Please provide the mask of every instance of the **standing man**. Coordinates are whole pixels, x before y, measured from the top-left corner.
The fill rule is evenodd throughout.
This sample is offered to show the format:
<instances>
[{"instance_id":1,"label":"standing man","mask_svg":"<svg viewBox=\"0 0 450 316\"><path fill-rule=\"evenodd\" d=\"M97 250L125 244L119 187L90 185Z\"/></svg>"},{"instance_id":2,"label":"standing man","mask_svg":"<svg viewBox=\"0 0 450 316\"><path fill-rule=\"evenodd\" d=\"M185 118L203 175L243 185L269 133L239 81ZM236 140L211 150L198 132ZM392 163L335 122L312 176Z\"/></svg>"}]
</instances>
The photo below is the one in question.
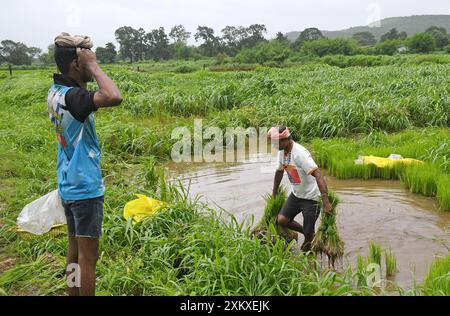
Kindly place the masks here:
<instances>
[{"instance_id":1,"label":"standing man","mask_svg":"<svg viewBox=\"0 0 450 316\"><path fill-rule=\"evenodd\" d=\"M273 196L277 195L285 170L291 183L292 191L277 217L277 223L284 229L288 228L303 234L305 239L301 249L306 252L310 250L315 231L315 225L320 213L320 198L322 198L324 211L328 214L332 214L332 206L328 198L328 190L325 180L321 174L320 170L307 149L294 141L287 127L285 126L277 126L271 128L268 133L268 137L273 141L279 141L279 150L277 164L277 170L274 177ZM303 226L294 220L295 216L299 214L301 211L303 215Z\"/></svg>"},{"instance_id":2,"label":"standing man","mask_svg":"<svg viewBox=\"0 0 450 316\"><path fill-rule=\"evenodd\" d=\"M97 63L96 56L90 49L94 46L89 37L79 36L71 36L67 33L63 33L55 39L55 61L61 74L54 74L54 83L49 90L48 97L48 110L50 119L55 126L58 143L57 168L58 189L66 214L68 229L68 251L67 255L68 275L73 272L80 277L79 285L73 286L68 283L68 291L70 296L95 296L95 271L99 253L99 239L101 235L103 217L104 187L100 164L100 148L96 132L93 113L101 107L119 106L122 101L121 93L115 84L101 69ZM87 83L95 79L99 87L98 91L87 91Z\"/></svg>"}]
</instances>

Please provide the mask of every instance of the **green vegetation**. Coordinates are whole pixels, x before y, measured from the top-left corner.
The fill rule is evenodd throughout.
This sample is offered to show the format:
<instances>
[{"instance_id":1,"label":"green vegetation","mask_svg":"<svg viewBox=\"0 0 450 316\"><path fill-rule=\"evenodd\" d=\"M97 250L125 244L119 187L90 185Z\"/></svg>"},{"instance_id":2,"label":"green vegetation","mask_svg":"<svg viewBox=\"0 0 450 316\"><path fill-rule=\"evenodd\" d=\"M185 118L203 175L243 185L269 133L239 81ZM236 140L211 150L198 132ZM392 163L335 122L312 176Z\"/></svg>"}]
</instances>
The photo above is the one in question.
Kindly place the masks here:
<instances>
[{"instance_id":1,"label":"green vegetation","mask_svg":"<svg viewBox=\"0 0 450 316\"><path fill-rule=\"evenodd\" d=\"M404 32L411 36L417 33L426 31L430 26L435 25L442 27L450 31L450 15L412 15L414 16L400 17L393 17L385 18L379 21L374 22L371 26L355 26L348 29L336 31L323 31L323 35L330 38L342 37L347 38L354 36L357 32L368 32L372 34L377 38L379 38L394 28L400 32ZM286 34L289 39L293 41L297 38L300 32L291 32Z\"/></svg>"},{"instance_id":2,"label":"green vegetation","mask_svg":"<svg viewBox=\"0 0 450 316\"><path fill-rule=\"evenodd\" d=\"M384 251L385 259L386 276L392 276L396 273L397 269L396 257L395 256L392 250L389 248Z\"/></svg>"},{"instance_id":3,"label":"green vegetation","mask_svg":"<svg viewBox=\"0 0 450 316\"><path fill-rule=\"evenodd\" d=\"M328 259L329 266L334 267L336 260L342 259L344 252L344 243L341 239L339 235L336 223L337 212L336 208L340 200L334 194L330 192L329 195L329 199L332 205L333 209L333 215L328 215L322 210L321 220L321 224L316 233L313 240L312 245L312 250L322 256L324 253Z\"/></svg>"},{"instance_id":4,"label":"green vegetation","mask_svg":"<svg viewBox=\"0 0 450 316\"><path fill-rule=\"evenodd\" d=\"M356 140L352 139L339 138L330 140L323 140L317 139L312 142L315 152L315 157L319 164L327 168L330 174L342 179L359 178L368 179L372 178L395 179L401 179L412 192L430 196L436 196L441 209L450 211L450 189L448 185L450 177L450 164L448 158L450 154L449 128L428 128L407 131L389 135L379 132L375 132ZM425 161L425 163L420 165L414 164L408 165L398 164L391 167L379 168L373 165L361 165L355 164L354 160L359 156L373 155L387 158L391 153L399 154L406 158L413 158Z\"/></svg>"},{"instance_id":5,"label":"green vegetation","mask_svg":"<svg viewBox=\"0 0 450 316\"><path fill-rule=\"evenodd\" d=\"M193 129L193 118L204 118L204 126L233 127L258 127L286 123L300 142L312 141L317 162L340 178L363 177L401 178L415 192L436 196L442 209L450 209L449 177L449 139L448 60L446 55L388 57L362 56L329 56L282 68L244 64L248 68L236 70L233 63L216 64L215 60L149 62L130 65L116 64L104 67L123 91L124 103L120 108L105 109L96 113L96 125L102 149L102 169L106 185L104 233L101 242L101 256L98 268L98 294L109 295L174 294L225 295L370 295L374 292L354 280L365 273L335 272L319 268L305 256L291 252L281 239L269 243L257 238L233 220L227 224L205 206L188 200L185 189L167 186L159 176L159 164L170 158L172 129L180 125ZM16 217L23 206L56 188L56 143L53 129L47 115L46 95L54 68L14 70L12 79L5 70L0 70L0 224L0 255L13 257L17 264L0 271L0 294L64 294L64 259L67 243L66 237L47 235L33 239L23 238L14 231ZM132 199L135 192L171 202L169 209L135 226L122 220L123 205ZM372 154L387 157L391 152L426 161L421 167L380 170L372 167L355 165L353 161L360 155ZM269 202L264 222L270 222L281 203L282 195L278 201Z\"/></svg>"},{"instance_id":6,"label":"green vegetation","mask_svg":"<svg viewBox=\"0 0 450 316\"><path fill-rule=\"evenodd\" d=\"M369 244L369 248L368 263L375 263L381 266L381 246L378 244L372 241L370 241Z\"/></svg>"},{"instance_id":7,"label":"green vegetation","mask_svg":"<svg viewBox=\"0 0 450 316\"><path fill-rule=\"evenodd\" d=\"M287 242L297 239L297 233L289 230L283 232L277 223L277 216L281 210L286 200L287 196L286 190L282 187L280 187L277 195L275 198L269 193L264 196L266 204L264 211L263 217L260 222L253 231L253 235L254 234L259 237L263 236L265 237L269 236L272 229L275 229L276 233L281 236L284 237Z\"/></svg>"},{"instance_id":8,"label":"green vegetation","mask_svg":"<svg viewBox=\"0 0 450 316\"><path fill-rule=\"evenodd\" d=\"M431 296L450 296L450 253L445 257L436 257L433 261L425 278L424 283L422 287L422 291L424 295Z\"/></svg>"},{"instance_id":9,"label":"green vegetation","mask_svg":"<svg viewBox=\"0 0 450 316\"><path fill-rule=\"evenodd\" d=\"M194 33L187 31L183 25L175 25L167 33L163 26L148 31L142 28L136 29L130 26L122 26L114 31L114 36L119 45L117 49L111 41L103 47L96 47L96 53L100 63L128 62L132 63L145 61L196 60L214 57L218 65L225 63L254 64L280 66L292 59L307 59L335 55L343 55L347 56L359 54L370 55L389 55L411 53L427 53L437 51L442 52L448 44L449 15L434 16L430 15L393 18L383 19L379 27L354 27L348 30L332 32L320 30L314 27L307 28L301 32L291 32L285 35L280 32L272 39L266 38L267 29L264 24L254 24L247 26L227 26L220 30L220 35L209 26L198 26ZM25 65L35 64L53 65L54 44L49 44L47 52L43 53L41 49L10 40L2 40L0 47L0 64ZM193 37L199 46L188 45L188 40Z\"/></svg>"},{"instance_id":10,"label":"green vegetation","mask_svg":"<svg viewBox=\"0 0 450 316\"><path fill-rule=\"evenodd\" d=\"M249 230L244 228L233 219L230 223L225 223L216 212L187 199L187 192L170 186L166 187L160 185L156 198L169 200L170 205L168 209L135 225L123 220L121 207L128 199L124 197L128 195L126 186L116 190L115 195L109 197L105 213L104 234L101 240L101 256L98 267L98 278L97 293L101 295L320 295L371 294L370 289L354 287L351 282L353 275L341 275L331 271L311 269L311 259L301 254L292 254L281 239L268 243L252 236ZM0 286L9 294L62 294L64 287L64 275L63 271L66 237L53 237L49 236L36 240L24 240L8 229L3 227L1 232L23 261L26 262L4 272L0 278Z\"/></svg>"}]
</instances>

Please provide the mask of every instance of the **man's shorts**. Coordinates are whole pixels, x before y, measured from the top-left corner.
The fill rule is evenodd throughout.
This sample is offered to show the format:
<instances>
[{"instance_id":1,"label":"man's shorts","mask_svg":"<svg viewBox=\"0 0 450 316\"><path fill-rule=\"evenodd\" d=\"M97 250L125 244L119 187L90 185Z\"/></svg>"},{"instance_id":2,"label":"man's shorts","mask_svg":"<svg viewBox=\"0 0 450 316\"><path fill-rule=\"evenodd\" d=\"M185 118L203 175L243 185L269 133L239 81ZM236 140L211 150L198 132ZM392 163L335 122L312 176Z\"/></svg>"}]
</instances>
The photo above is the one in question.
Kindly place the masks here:
<instances>
[{"instance_id":1,"label":"man's shorts","mask_svg":"<svg viewBox=\"0 0 450 316\"><path fill-rule=\"evenodd\" d=\"M95 198L73 201L67 201L62 199L62 202L67 220L68 232L69 237L79 237L100 238L102 231L103 214L104 196Z\"/></svg>"},{"instance_id":2,"label":"man's shorts","mask_svg":"<svg viewBox=\"0 0 450 316\"><path fill-rule=\"evenodd\" d=\"M316 201L303 199L297 197L292 193L291 193L282 208L279 214L283 215L291 220L294 220L295 216L302 212L303 216L303 226L304 234L314 234L315 230L315 224L320 214L320 203Z\"/></svg>"}]
</instances>

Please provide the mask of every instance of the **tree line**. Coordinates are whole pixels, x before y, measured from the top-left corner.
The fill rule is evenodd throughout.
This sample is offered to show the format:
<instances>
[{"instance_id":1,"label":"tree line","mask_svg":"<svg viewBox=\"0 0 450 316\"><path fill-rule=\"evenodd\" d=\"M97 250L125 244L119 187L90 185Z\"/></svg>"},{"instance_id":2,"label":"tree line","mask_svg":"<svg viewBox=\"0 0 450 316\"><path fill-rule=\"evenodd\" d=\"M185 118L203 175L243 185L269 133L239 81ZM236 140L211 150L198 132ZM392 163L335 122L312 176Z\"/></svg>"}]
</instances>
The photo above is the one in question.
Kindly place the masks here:
<instances>
[{"instance_id":1,"label":"tree line","mask_svg":"<svg viewBox=\"0 0 450 316\"><path fill-rule=\"evenodd\" d=\"M210 26L198 26L195 33L188 32L183 25L173 26L167 34L163 26L147 32L142 28L136 29L129 26L124 26L117 29L114 34L119 47L110 42L103 47L96 47L96 54L101 63L111 63L119 61L134 62L147 60L190 59L198 59L204 57L216 57L219 62L229 57L239 62L252 63L263 63L269 61L281 63L294 54L305 56L321 56L337 54L348 55L362 54L383 55L391 55L404 52L421 53L426 53L438 50L446 50L450 53L450 36L445 28L432 26L422 33L417 33L409 37L405 32L399 32L394 28L382 35L378 41L372 33L368 32L355 33L351 38L326 38L318 28L308 28L302 31L294 42L290 42L281 32L277 33L275 38L270 40L265 38L267 30L264 24L253 24L247 27L241 26L225 26L218 35ZM34 62L45 64L53 64L54 45L49 45L47 53L42 53L41 49L10 40L0 41L0 63L7 63L15 65L28 65ZM188 40L193 36L198 45L189 45Z\"/></svg>"}]
</instances>

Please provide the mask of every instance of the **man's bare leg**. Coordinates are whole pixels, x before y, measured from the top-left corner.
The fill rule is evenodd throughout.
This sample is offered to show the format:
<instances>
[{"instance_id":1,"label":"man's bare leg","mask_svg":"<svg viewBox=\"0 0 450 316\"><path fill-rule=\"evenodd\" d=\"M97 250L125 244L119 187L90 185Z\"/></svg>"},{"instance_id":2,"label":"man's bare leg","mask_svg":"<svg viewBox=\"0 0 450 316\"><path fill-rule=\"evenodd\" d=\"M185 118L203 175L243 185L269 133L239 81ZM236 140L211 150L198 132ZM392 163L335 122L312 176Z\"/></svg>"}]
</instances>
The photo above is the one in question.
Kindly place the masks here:
<instances>
[{"instance_id":1,"label":"man's bare leg","mask_svg":"<svg viewBox=\"0 0 450 316\"><path fill-rule=\"evenodd\" d=\"M297 222L293 220L291 220L287 217L283 215L278 215L277 218L277 222L283 229L287 228L298 232L304 235L303 226Z\"/></svg>"},{"instance_id":2,"label":"man's bare leg","mask_svg":"<svg viewBox=\"0 0 450 316\"><path fill-rule=\"evenodd\" d=\"M96 265L99 255L99 239L83 237L78 237L78 262L80 266L81 278L80 296L95 296L96 274Z\"/></svg>"},{"instance_id":3,"label":"man's bare leg","mask_svg":"<svg viewBox=\"0 0 450 316\"><path fill-rule=\"evenodd\" d=\"M77 238L75 237L69 237L68 240L68 250L66 259L66 263L67 263L66 267L70 264L74 263L78 264L78 245ZM68 287L67 290L69 296L79 296L79 288L77 287ZM71 272L66 271L66 278Z\"/></svg>"}]
</instances>

